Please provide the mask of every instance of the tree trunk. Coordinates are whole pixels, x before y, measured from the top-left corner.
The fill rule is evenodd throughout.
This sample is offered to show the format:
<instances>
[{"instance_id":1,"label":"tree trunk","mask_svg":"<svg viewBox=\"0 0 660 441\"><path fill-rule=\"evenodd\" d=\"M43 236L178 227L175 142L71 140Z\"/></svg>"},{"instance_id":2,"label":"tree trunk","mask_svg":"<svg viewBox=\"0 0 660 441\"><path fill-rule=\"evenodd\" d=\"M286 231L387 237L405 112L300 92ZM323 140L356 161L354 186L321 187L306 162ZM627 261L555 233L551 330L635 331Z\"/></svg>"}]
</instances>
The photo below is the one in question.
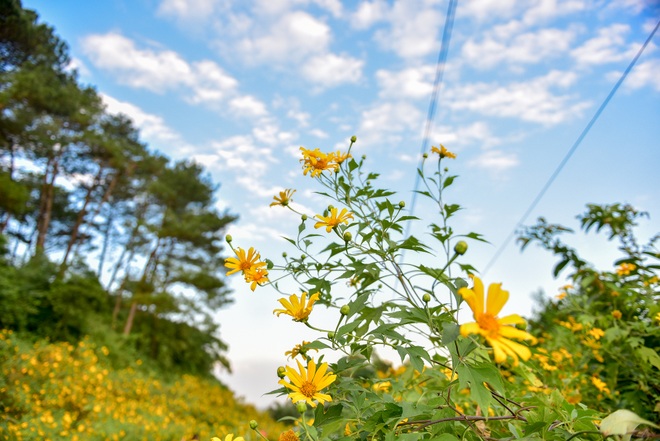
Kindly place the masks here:
<instances>
[{"instance_id":1,"label":"tree trunk","mask_svg":"<svg viewBox=\"0 0 660 441\"><path fill-rule=\"evenodd\" d=\"M92 198L93 191L98 185L103 170L101 167L88 190L82 207L79 211L74 225L72 229L71 235L59 270L58 277L62 277L66 268L68 262L68 258L73 247L77 240L80 228L87 212L87 208Z\"/></svg>"},{"instance_id":2,"label":"tree trunk","mask_svg":"<svg viewBox=\"0 0 660 441\"><path fill-rule=\"evenodd\" d=\"M59 169L59 157L55 157L53 161L50 179L48 179L48 167L44 179L44 185L42 189L38 228L37 229L37 240L35 250L35 254L40 254L44 252L46 238L49 226L51 220L55 186L55 182Z\"/></svg>"},{"instance_id":3,"label":"tree trunk","mask_svg":"<svg viewBox=\"0 0 660 441\"><path fill-rule=\"evenodd\" d=\"M160 246L160 238L159 238L145 265L143 273L141 280L142 284L146 284L148 277L149 273L155 271L155 264L153 263L157 261L157 252ZM135 293L134 296L126 323L124 329L124 335L129 335L133 325L135 315L135 311L137 307L137 301L135 297L138 293ZM151 272L149 269L153 264L154 268ZM142 287L137 287L139 291Z\"/></svg>"}]
</instances>

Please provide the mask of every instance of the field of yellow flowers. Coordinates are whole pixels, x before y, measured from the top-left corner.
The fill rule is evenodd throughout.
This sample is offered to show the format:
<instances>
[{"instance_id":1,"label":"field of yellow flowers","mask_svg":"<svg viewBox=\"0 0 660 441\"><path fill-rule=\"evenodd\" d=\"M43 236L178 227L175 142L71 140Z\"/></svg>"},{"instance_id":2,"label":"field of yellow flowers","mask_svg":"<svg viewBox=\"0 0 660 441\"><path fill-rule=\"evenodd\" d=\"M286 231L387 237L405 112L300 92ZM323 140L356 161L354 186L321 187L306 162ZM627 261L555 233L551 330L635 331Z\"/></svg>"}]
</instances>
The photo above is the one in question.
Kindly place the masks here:
<instances>
[{"instance_id":1,"label":"field of yellow flowers","mask_svg":"<svg viewBox=\"0 0 660 441\"><path fill-rule=\"evenodd\" d=\"M249 420L259 420L259 429L276 438L285 428L254 408L236 399L231 391L216 381L185 375L165 380L156 376L145 368L140 360L136 360L133 366L119 370L112 369L108 360L109 350L105 347L98 347L86 339L77 344L37 342L31 345L10 331L2 330L0 334L0 439L15 440L150 440L190 440L196 435L200 439L210 439L213 435L234 432L247 433Z\"/></svg>"}]
</instances>

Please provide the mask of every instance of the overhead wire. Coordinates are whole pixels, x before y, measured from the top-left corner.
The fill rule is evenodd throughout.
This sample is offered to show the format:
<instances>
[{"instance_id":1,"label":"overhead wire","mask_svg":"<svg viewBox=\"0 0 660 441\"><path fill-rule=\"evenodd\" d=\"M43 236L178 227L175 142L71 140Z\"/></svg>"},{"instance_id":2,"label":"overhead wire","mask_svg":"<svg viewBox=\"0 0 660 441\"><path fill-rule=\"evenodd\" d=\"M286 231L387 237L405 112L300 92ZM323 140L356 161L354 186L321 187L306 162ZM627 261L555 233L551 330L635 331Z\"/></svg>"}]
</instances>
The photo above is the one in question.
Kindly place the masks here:
<instances>
[{"instance_id":1,"label":"overhead wire","mask_svg":"<svg viewBox=\"0 0 660 441\"><path fill-rule=\"evenodd\" d=\"M418 168L420 168L423 160L422 156L428 148L430 134L431 128L435 114L438 98L444 74L444 69L446 64L453 26L457 0L450 0L448 6L439 53L436 66L436 73L427 115L420 153L420 156ZM417 172L411 199L409 212L412 217L415 208L420 181L420 176ZM408 236L411 224L407 221L404 237Z\"/></svg>"},{"instance_id":2,"label":"overhead wire","mask_svg":"<svg viewBox=\"0 0 660 441\"><path fill-rule=\"evenodd\" d=\"M493 256L484 269L483 274L486 274L491 267L495 263L511 240L530 214L538 204L564 167L575 152L594 124L600 116L620 86L631 71L643 52L650 42L660 26L660 21L659 21L628 66L622 74L593 116L557 167L540 191L537 195Z\"/></svg>"}]
</instances>

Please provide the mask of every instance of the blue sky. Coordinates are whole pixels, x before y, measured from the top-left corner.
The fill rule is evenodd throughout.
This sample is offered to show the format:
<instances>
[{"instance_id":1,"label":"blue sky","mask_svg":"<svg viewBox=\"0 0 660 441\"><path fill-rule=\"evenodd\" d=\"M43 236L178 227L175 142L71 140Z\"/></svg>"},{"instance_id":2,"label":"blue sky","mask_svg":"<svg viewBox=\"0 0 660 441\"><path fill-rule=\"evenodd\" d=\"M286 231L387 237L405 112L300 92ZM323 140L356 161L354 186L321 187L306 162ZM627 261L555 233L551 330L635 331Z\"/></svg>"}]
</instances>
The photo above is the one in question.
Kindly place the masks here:
<instances>
[{"instance_id":1,"label":"blue sky","mask_svg":"<svg viewBox=\"0 0 660 441\"><path fill-rule=\"evenodd\" d=\"M206 166L220 185L217 205L241 216L231 231L237 246L258 248L263 256L275 259L289 249L279 236L293 233L299 220L285 210L268 207L273 195L285 188L297 188L295 203L310 216L321 211L326 203L311 193L318 188L300 173L299 146L327 151L346 148L351 135L359 137L353 154L367 156L369 170L381 173L381 185L399 192L397 198L410 203L448 0L354 1L326 0L120 0L99 2L24 0L24 6L35 9L68 44L82 83L95 85L111 112L127 113L140 128L144 142L175 159L194 158ZM456 219L455 230L481 232L491 244L471 244L469 259L479 269L487 264L563 158L657 23L660 13L657 3L641 0L473 0L458 2L444 77L429 144L443 144L459 156L450 167L460 177L448 197L465 208ZM658 232L660 139L660 36L656 35L638 63L526 223L531 224L539 216L574 227L586 203L626 202L652 215L639 226L643 238ZM275 369L286 362L283 353L304 338L313 339L287 320L272 316L278 295L267 287L252 294L239 277L231 279L236 303L218 314L236 373L223 376L237 393L262 406L272 401L260 395L276 387ZM553 297L564 281L551 278L552 256L533 247L522 254L512 242L485 275L485 283L501 281L512 294L508 312L530 314L532 293L541 289ZM592 235L571 237L571 243L604 268L610 268L617 249ZM433 214L419 199L415 214L431 223Z\"/></svg>"}]
</instances>

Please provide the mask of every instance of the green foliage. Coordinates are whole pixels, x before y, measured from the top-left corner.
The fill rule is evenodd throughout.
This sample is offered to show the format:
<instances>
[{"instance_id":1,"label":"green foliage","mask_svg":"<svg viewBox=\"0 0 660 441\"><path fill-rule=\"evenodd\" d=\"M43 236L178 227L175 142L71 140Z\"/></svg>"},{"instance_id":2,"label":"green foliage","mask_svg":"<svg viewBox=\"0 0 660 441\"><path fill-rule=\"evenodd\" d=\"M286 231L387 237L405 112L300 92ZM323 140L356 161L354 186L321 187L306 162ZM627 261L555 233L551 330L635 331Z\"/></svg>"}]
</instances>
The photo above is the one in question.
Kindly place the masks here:
<instances>
[{"instance_id":1,"label":"green foliage","mask_svg":"<svg viewBox=\"0 0 660 441\"><path fill-rule=\"evenodd\" d=\"M323 189L316 192L329 200L329 208L314 216L296 211L289 202L294 190L283 191L274 203L301 216L296 235L285 239L296 251L283 253L284 262L238 259L248 284L254 268L268 264L268 272L282 272L271 285L284 296L281 304L296 323L319 332L315 340L301 343L288 352L298 368L281 368L282 387L271 393L289 394L303 412L310 402L320 402L294 432L303 440L437 440L538 439L549 440L604 439L596 421L622 406L653 420L657 411L658 345L657 251L653 239L647 246L639 246L630 228L642 214L625 205L591 206L581 219L584 229L608 230L620 239L623 256L616 271L599 272L558 237L572 230L540 220L537 226L526 229L520 239L523 246L538 242L561 259L553 272L569 271L575 285L562 303L548 302L543 312L529 326L518 315L498 316L509 295L497 284L490 285L486 299L482 284L469 260L468 241L485 240L477 232L457 233L452 224L462 207L448 200L448 190L458 182L446 163L455 156L443 148L430 174L426 172L427 162L418 171L425 188L419 192L439 211L426 235L407 234L407 222L416 222L391 191L377 187L378 174L365 171L365 159L351 159L349 153L326 153L302 148L304 174L310 174ZM335 324L317 325L314 301L290 292L306 292L327 309ZM472 310L476 323L459 324L457 314L464 300ZM530 348L513 340L537 340L523 329L528 329L538 337L538 344ZM384 362L378 355L385 352L398 355L399 362ZM313 415L313 426L303 423ZM419 238L431 238L432 247Z\"/></svg>"},{"instance_id":2,"label":"green foliage","mask_svg":"<svg viewBox=\"0 0 660 441\"><path fill-rule=\"evenodd\" d=\"M646 215L627 205L614 204L610 205L589 205L585 214L579 217L582 228L587 233L591 228L608 233L608 240L618 240L621 257L615 260L613 269L597 269L579 257L578 253L553 236L556 231L567 231L565 227L549 225L543 220L522 232L523 244L535 242L557 255L572 284L565 289L557 302L545 301L531 324L547 352L536 355L545 388L561 390L571 401L579 401L594 409L607 412L625 408L653 421L660 415L660 284L658 277L660 254L657 247L658 236L654 236L644 245L639 244L634 231L637 220Z\"/></svg>"}]
</instances>

